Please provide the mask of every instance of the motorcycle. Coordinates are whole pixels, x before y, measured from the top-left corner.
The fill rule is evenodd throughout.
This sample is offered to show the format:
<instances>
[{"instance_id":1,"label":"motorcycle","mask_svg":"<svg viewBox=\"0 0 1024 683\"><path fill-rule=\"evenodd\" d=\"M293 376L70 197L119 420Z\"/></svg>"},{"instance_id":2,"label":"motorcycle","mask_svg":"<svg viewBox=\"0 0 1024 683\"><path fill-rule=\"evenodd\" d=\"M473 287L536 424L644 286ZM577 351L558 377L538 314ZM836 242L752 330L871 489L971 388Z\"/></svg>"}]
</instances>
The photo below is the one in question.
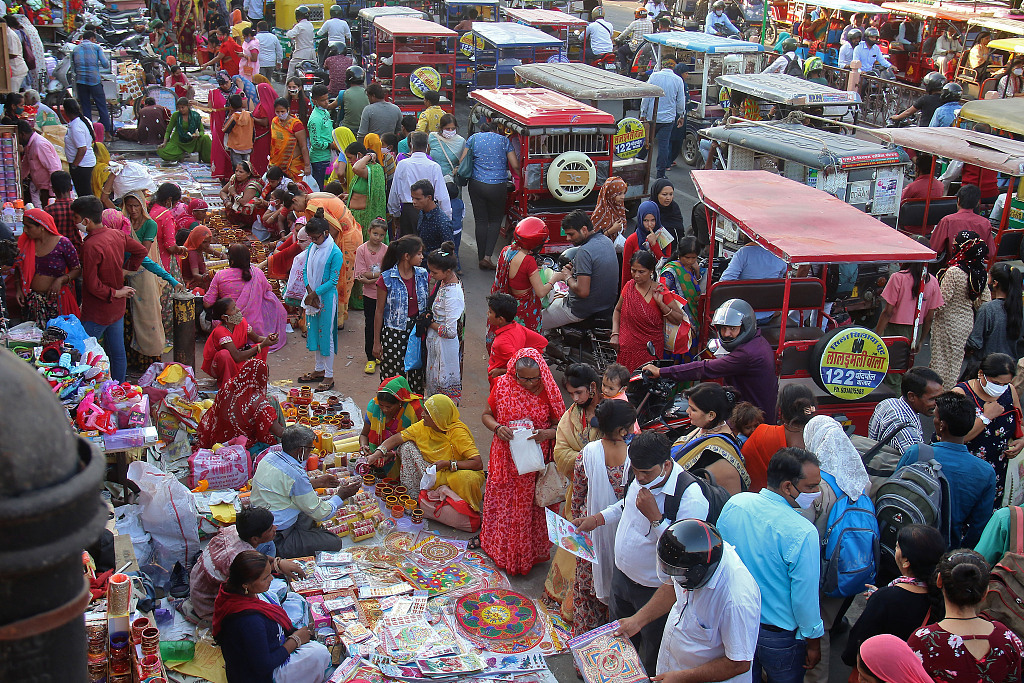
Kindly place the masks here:
<instances>
[{"instance_id":1,"label":"motorcycle","mask_svg":"<svg viewBox=\"0 0 1024 683\"><path fill-rule=\"evenodd\" d=\"M663 433L672 443L690 428L690 420L686 412L687 401L684 395L680 394L678 383L671 379L655 377L648 372L638 369L633 374L626 387L627 400L637 409L637 423L643 431L651 430ZM652 358L651 363L657 365L661 362L656 356L656 351L653 342L648 341L647 350Z\"/></svg>"},{"instance_id":2,"label":"motorcycle","mask_svg":"<svg viewBox=\"0 0 1024 683\"><path fill-rule=\"evenodd\" d=\"M612 314L610 310L605 314L589 318L543 332L549 341L544 353L549 365L564 372L572 363L584 363L592 366L599 374L603 373L606 366L616 361L617 352L610 342L611 336ZM577 247L571 247L558 255L557 263L545 255L538 258L538 267L559 270L571 264L576 252Z\"/></svg>"}]
</instances>

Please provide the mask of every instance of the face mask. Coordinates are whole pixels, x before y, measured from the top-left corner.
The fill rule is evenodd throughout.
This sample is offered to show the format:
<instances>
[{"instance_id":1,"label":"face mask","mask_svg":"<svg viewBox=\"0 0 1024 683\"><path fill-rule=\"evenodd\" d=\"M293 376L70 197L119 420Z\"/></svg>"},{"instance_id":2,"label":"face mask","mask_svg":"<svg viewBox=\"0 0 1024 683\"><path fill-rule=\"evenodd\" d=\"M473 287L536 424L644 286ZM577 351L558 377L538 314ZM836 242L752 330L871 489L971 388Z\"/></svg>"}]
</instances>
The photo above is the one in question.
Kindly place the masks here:
<instances>
[{"instance_id":1,"label":"face mask","mask_svg":"<svg viewBox=\"0 0 1024 683\"><path fill-rule=\"evenodd\" d=\"M818 499L821 495L821 490L811 493L800 492L795 501L800 508L805 510L811 507L814 501Z\"/></svg>"},{"instance_id":2,"label":"face mask","mask_svg":"<svg viewBox=\"0 0 1024 683\"><path fill-rule=\"evenodd\" d=\"M77 227L83 239L87 236L87 228L86 223L82 222L76 224L76 228Z\"/></svg>"},{"instance_id":3,"label":"face mask","mask_svg":"<svg viewBox=\"0 0 1024 683\"><path fill-rule=\"evenodd\" d=\"M715 16L717 17L721 17L723 14L723 12L719 11L715 11Z\"/></svg>"},{"instance_id":4,"label":"face mask","mask_svg":"<svg viewBox=\"0 0 1024 683\"><path fill-rule=\"evenodd\" d=\"M299 91L296 89L288 89L288 91L289 95L293 96L297 95Z\"/></svg>"},{"instance_id":5,"label":"face mask","mask_svg":"<svg viewBox=\"0 0 1024 683\"><path fill-rule=\"evenodd\" d=\"M279 119L282 123L288 120L289 114L283 114L278 116Z\"/></svg>"},{"instance_id":6,"label":"face mask","mask_svg":"<svg viewBox=\"0 0 1024 683\"><path fill-rule=\"evenodd\" d=\"M1024 68L1014 68L1012 71L1013 74L1019 76L1023 74L1024 74Z\"/></svg>"},{"instance_id":7,"label":"face mask","mask_svg":"<svg viewBox=\"0 0 1024 683\"><path fill-rule=\"evenodd\" d=\"M224 321L231 325L235 325L240 324L243 318L243 314L240 310L233 315L224 315Z\"/></svg>"},{"instance_id":8,"label":"face mask","mask_svg":"<svg viewBox=\"0 0 1024 683\"><path fill-rule=\"evenodd\" d=\"M668 478L668 474L663 472L660 476L656 478L649 483L645 484L640 483L640 486L649 490L657 487L663 484Z\"/></svg>"},{"instance_id":9,"label":"face mask","mask_svg":"<svg viewBox=\"0 0 1024 683\"><path fill-rule=\"evenodd\" d=\"M451 139L455 137L458 131L452 130L442 130L442 137L447 139Z\"/></svg>"},{"instance_id":10,"label":"face mask","mask_svg":"<svg viewBox=\"0 0 1024 683\"><path fill-rule=\"evenodd\" d=\"M1008 384L1000 385L988 382L984 380L980 380L981 387L983 391L992 396L997 397L1001 396L1007 389L1009 385Z\"/></svg>"}]
</instances>

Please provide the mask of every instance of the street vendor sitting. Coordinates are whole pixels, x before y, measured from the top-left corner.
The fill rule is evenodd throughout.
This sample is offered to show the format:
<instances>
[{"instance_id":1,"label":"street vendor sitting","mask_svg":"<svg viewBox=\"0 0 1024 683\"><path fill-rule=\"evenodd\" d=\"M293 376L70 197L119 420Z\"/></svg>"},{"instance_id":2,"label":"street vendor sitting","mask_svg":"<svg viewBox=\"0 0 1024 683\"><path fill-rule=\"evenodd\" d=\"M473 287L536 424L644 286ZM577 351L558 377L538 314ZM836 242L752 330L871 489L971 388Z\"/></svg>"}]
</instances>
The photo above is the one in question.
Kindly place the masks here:
<instances>
[{"instance_id":1,"label":"street vendor sitting","mask_svg":"<svg viewBox=\"0 0 1024 683\"><path fill-rule=\"evenodd\" d=\"M338 480L334 475L324 474L310 480L303 464L312 452L316 436L311 428L301 425L292 425L285 428L281 438L282 452L272 450L260 462L252 481L251 505L268 507L273 513L277 529L275 543L278 556L291 558L309 556L321 551L339 551L342 546L342 539L329 531L320 527L318 523L333 516L342 503L342 499L353 495L359 488L358 484L342 487L329 500L321 500L314 489L338 485Z\"/></svg>"},{"instance_id":2,"label":"street vendor sitting","mask_svg":"<svg viewBox=\"0 0 1024 683\"><path fill-rule=\"evenodd\" d=\"M390 437L408 428L422 419L423 411L420 395L412 393L410 386L406 378L402 376L396 376L383 380L374 397L368 403L359 440L362 455L369 456L375 453L378 446ZM385 456L377 459L375 473L381 477L398 478L400 474L398 461Z\"/></svg>"},{"instance_id":3,"label":"street vendor sitting","mask_svg":"<svg viewBox=\"0 0 1024 683\"><path fill-rule=\"evenodd\" d=\"M423 477L431 468L435 469L434 483L428 490L447 487L472 507L475 511L480 512L485 479L482 460L468 427L461 421L458 409L447 395L435 394L424 401L424 414L422 420L383 441L371 455L369 461L371 465L383 459L388 451L398 449L401 466L401 483L410 491L420 491Z\"/></svg>"},{"instance_id":4,"label":"street vendor sitting","mask_svg":"<svg viewBox=\"0 0 1024 683\"><path fill-rule=\"evenodd\" d=\"M242 365L255 357L266 361L269 347L277 341L277 334L273 333L267 336L260 336L251 327L230 297L225 297L216 301L210 308L207 314L208 319L214 326L204 346L202 370L217 379L217 387L222 387L225 383L237 374Z\"/></svg>"},{"instance_id":5,"label":"street vendor sitting","mask_svg":"<svg viewBox=\"0 0 1024 683\"><path fill-rule=\"evenodd\" d=\"M181 96L176 103L176 110L171 116L166 129L163 146L157 149L157 153L163 160L168 162L181 161L189 154L198 153L201 163L210 163L212 140L205 131L199 112L192 109L189 99Z\"/></svg>"},{"instance_id":6,"label":"street vendor sitting","mask_svg":"<svg viewBox=\"0 0 1024 683\"><path fill-rule=\"evenodd\" d=\"M268 509L260 507L247 507L237 513L235 524L221 529L210 541L191 571L189 601L191 608L191 615L186 609L182 612L188 617L193 616L198 620L208 619L213 615L215 599L222 583L227 580L231 563L237 555L246 550L259 550L271 558L273 572L291 579L306 577L299 562L277 558L274 543L276 532L273 515Z\"/></svg>"}]
</instances>

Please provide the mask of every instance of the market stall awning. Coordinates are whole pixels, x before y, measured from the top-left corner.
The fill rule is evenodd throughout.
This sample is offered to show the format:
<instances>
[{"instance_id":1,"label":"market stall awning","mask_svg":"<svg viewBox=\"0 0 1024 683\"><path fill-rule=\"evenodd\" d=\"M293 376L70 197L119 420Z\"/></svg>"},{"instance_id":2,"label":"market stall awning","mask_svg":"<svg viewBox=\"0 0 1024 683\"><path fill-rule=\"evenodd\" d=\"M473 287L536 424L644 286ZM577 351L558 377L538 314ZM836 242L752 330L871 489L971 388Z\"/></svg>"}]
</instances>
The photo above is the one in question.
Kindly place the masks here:
<instances>
[{"instance_id":1,"label":"market stall awning","mask_svg":"<svg viewBox=\"0 0 1024 683\"><path fill-rule=\"evenodd\" d=\"M912 127L871 131L878 138L906 148L968 163L987 169L1013 176L1024 176L1024 142L966 129L951 127Z\"/></svg>"},{"instance_id":2,"label":"market stall awning","mask_svg":"<svg viewBox=\"0 0 1024 683\"><path fill-rule=\"evenodd\" d=\"M767 171L698 170L690 172L700 198L711 209L737 224L753 240L790 264L811 263L903 262L932 261L936 256L932 250L830 194Z\"/></svg>"}]
</instances>

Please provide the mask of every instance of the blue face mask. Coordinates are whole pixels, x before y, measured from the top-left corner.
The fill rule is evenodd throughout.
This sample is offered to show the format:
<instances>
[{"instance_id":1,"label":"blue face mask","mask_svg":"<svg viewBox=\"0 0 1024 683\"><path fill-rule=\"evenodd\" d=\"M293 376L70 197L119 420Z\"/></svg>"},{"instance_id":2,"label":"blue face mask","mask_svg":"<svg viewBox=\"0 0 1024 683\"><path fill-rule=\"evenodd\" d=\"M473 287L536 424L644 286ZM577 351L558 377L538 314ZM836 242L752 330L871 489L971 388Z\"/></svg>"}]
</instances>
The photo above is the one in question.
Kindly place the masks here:
<instances>
[{"instance_id":1,"label":"blue face mask","mask_svg":"<svg viewBox=\"0 0 1024 683\"><path fill-rule=\"evenodd\" d=\"M627 446L630 444L633 439L635 435L632 431L625 435L623 440Z\"/></svg>"}]
</instances>

